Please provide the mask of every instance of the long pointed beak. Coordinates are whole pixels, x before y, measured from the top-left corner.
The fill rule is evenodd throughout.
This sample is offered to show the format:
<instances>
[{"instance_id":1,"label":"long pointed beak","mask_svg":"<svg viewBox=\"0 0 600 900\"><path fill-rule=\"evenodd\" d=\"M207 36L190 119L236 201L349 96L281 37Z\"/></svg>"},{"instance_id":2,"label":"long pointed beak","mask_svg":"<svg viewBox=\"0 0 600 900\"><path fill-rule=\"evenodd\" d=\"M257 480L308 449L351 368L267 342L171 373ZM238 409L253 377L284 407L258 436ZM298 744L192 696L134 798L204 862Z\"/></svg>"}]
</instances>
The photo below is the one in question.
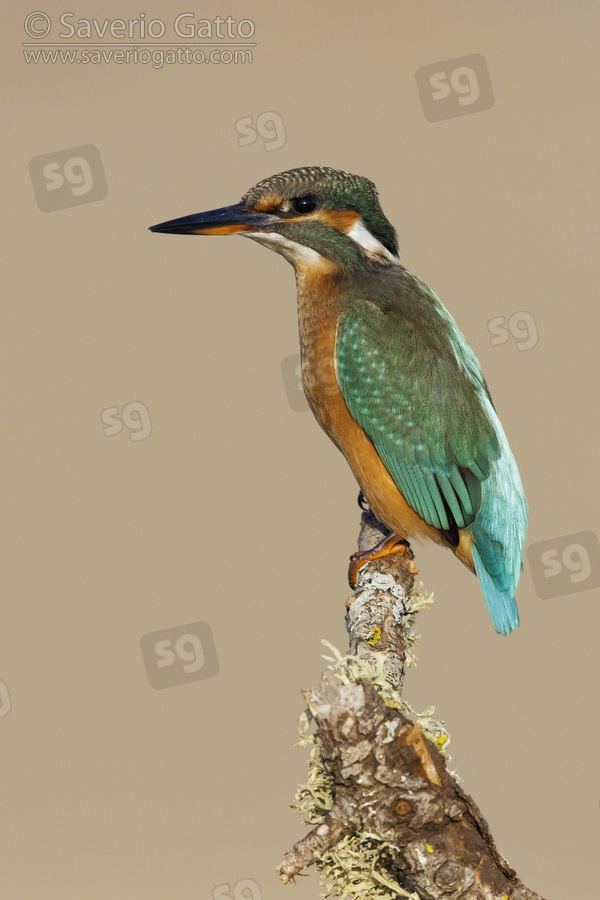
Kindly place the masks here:
<instances>
[{"instance_id":1,"label":"long pointed beak","mask_svg":"<svg viewBox=\"0 0 600 900\"><path fill-rule=\"evenodd\" d=\"M150 227L149 231L162 233L211 235L232 234L265 230L268 226L280 221L278 217L270 214L251 211L246 209L243 202L234 205L172 220Z\"/></svg>"}]
</instances>

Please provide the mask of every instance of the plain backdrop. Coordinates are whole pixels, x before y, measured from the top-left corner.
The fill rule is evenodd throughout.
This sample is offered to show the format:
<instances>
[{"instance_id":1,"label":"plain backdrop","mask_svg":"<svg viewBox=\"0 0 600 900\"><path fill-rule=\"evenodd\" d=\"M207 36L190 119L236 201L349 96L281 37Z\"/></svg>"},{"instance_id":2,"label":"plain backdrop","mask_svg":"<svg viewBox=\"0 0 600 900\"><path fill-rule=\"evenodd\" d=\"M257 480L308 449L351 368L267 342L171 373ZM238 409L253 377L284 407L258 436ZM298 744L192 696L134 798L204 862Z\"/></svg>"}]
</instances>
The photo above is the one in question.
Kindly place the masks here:
<instances>
[{"instance_id":1,"label":"plain backdrop","mask_svg":"<svg viewBox=\"0 0 600 900\"><path fill-rule=\"evenodd\" d=\"M294 166L328 165L371 177L399 234L402 262L436 290L478 355L520 469L531 509L527 547L546 541L566 586L558 596L543 597L547 566L526 564L517 596L523 625L508 639L494 634L477 582L451 555L434 546L415 547L420 577L437 602L419 617L419 666L408 674L404 696L417 709L433 704L450 731L452 764L488 819L500 850L527 885L548 899L596 896L600 814L598 686L599 590L593 548L598 522L598 171L597 4L532 2L268 2L180 4L169 1L144 7L145 17L165 22L164 43L190 43L173 34L177 14L252 21L252 63L26 63L24 20L32 10L20 1L5 9L1 41L4 74L2 387L3 457L0 768L2 872L0 896L25 900L148 900L317 898L318 875L283 888L274 871L284 851L307 830L288 805L305 773L306 750L293 749L304 688L319 682L323 637L344 648L345 569L358 533L357 487L345 462L298 400L293 359L298 352L294 275L285 261L246 239L155 236L146 229L157 222L236 202L259 179ZM422 66L438 66L457 101L471 89L452 61L474 56L484 60L494 95L487 107L428 121L414 75ZM208 623L218 663L194 676L194 640L171 641L156 672L191 665L182 683L153 688L139 641L146 635L187 635L197 622ZM66 8L51 0L42 7L53 25L46 42L91 44L93 39L59 38L61 12L99 21L140 17L133 3L86 3ZM589 531L589 577L577 580L577 554L563 553ZM107 190L96 157L88 175L76 149L97 147ZM63 206L46 212L37 205L54 201L62 191Z\"/></svg>"}]
</instances>

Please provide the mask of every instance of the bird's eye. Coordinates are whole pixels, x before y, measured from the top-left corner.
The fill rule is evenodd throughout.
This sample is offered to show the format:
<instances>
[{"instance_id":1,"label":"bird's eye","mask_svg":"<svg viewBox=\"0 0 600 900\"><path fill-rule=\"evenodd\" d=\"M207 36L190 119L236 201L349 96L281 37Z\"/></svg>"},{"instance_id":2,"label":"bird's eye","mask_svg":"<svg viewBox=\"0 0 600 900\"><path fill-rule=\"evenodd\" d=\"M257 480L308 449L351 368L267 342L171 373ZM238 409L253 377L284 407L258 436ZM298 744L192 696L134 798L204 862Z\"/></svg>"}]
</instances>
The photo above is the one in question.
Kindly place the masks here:
<instances>
[{"instance_id":1,"label":"bird's eye","mask_svg":"<svg viewBox=\"0 0 600 900\"><path fill-rule=\"evenodd\" d=\"M317 197L313 194L308 194L301 197L296 198L293 200L291 205L294 212L301 214L306 214L315 210L317 205Z\"/></svg>"}]
</instances>

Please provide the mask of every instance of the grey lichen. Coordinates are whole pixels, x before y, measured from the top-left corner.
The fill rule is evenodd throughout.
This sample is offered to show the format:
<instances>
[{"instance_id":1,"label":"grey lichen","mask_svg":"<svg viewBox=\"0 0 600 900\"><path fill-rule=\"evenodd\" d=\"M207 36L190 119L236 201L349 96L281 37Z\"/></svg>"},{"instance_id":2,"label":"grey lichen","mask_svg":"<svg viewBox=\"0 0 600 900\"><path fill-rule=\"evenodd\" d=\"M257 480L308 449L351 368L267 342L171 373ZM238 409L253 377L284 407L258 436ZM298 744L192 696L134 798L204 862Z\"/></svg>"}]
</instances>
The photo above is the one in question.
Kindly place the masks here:
<instances>
[{"instance_id":1,"label":"grey lichen","mask_svg":"<svg viewBox=\"0 0 600 900\"><path fill-rule=\"evenodd\" d=\"M417 894L410 894L403 889L388 872L382 858L388 845L381 837L373 834L363 833L349 835L341 840L334 849L324 854L317 864L321 874L320 883L325 890L319 894L324 897L335 896L342 898L350 894L356 900L391 900L397 896L420 900ZM304 818L305 825L314 825L320 823L333 804L332 788L333 781L326 771L320 757L319 741L312 735L306 735L310 724L310 715L305 711L299 718L301 739L298 745L305 746L310 743L316 744L311 751L309 761L309 771L307 780L298 790L292 805Z\"/></svg>"},{"instance_id":2,"label":"grey lichen","mask_svg":"<svg viewBox=\"0 0 600 900\"><path fill-rule=\"evenodd\" d=\"M324 897L335 896L342 898L351 895L354 900L391 900L398 897L403 897L409 900L420 900L418 893L409 893L390 875L382 860L389 845L380 836L364 833L346 837L331 851L324 855L319 865L321 872L321 885L326 889L319 895Z\"/></svg>"}]
</instances>

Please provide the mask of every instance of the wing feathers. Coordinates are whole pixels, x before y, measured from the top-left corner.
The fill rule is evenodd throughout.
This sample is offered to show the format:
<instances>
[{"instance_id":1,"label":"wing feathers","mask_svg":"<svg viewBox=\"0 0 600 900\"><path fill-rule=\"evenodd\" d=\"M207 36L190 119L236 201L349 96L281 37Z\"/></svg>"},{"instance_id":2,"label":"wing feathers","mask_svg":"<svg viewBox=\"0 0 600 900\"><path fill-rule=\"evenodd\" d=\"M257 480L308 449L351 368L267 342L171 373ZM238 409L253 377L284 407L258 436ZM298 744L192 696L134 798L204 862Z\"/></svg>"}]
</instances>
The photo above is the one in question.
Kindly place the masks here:
<instances>
[{"instance_id":1,"label":"wing feathers","mask_svg":"<svg viewBox=\"0 0 600 900\"><path fill-rule=\"evenodd\" d=\"M378 282L378 294L373 297L373 280L363 286L370 298L367 302L358 284L356 296L339 318L336 345L336 369L338 384L350 412L368 435L396 485L412 508L428 523L439 530L453 547L459 544L459 528L471 532L474 563L496 631L507 633L518 625L518 614L514 598L527 522L527 506L514 459L493 408L478 361L447 311L427 286L398 266L385 270L390 283Z\"/></svg>"},{"instance_id":2,"label":"wing feathers","mask_svg":"<svg viewBox=\"0 0 600 900\"><path fill-rule=\"evenodd\" d=\"M336 347L338 383L350 411L371 439L392 477L410 505L432 526L444 531L467 527L474 520L481 502L480 482L489 474L491 463L498 454L498 442L493 426L483 410L479 395L486 396L482 376L480 385L455 354L455 346L446 346L448 358L440 359L440 347L426 343L432 329L423 329L424 344L418 343L415 325L389 313L384 315L364 304L348 310L340 317Z\"/></svg>"}]
</instances>

